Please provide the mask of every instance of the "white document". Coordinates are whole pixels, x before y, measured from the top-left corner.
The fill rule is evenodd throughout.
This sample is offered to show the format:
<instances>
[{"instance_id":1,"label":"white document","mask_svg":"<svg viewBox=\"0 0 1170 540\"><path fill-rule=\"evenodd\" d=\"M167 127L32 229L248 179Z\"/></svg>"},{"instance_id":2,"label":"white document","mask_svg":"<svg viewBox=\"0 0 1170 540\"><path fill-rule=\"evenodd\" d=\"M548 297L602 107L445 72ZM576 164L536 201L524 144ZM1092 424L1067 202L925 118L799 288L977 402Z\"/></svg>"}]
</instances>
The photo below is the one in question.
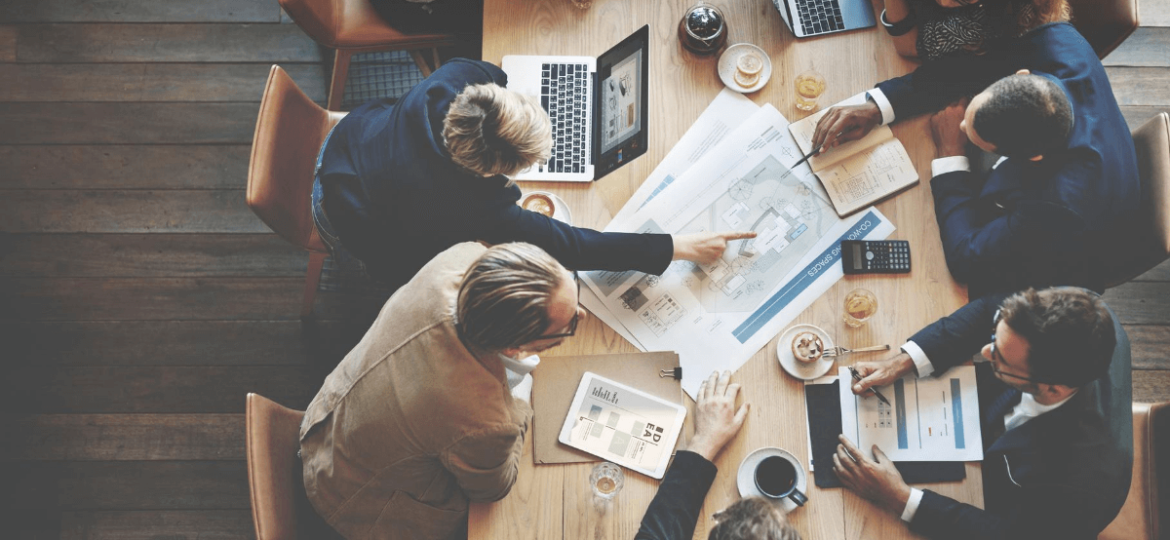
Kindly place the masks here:
<instances>
[{"instance_id":1,"label":"white document","mask_svg":"<svg viewBox=\"0 0 1170 540\"><path fill-rule=\"evenodd\" d=\"M894 461L978 461L983 459L981 428L974 366L958 366L935 376L920 378L911 373L889 385L878 389L891 403L887 405L874 396L860 397L852 393L850 384L841 384L842 432L865 452L876 444ZM839 370L840 381L852 381L850 369L842 366Z\"/></svg>"},{"instance_id":2,"label":"white document","mask_svg":"<svg viewBox=\"0 0 1170 540\"><path fill-rule=\"evenodd\" d=\"M658 479L663 477L684 422L686 413L685 407L669 402L590 372L585 372L558 438L560 442Z\"/></svg>"},{"instance_id":3,"label":"white document","mask_svg":"<svg viewBox=\"0 0 1170 540\"><path fill-rule=\"evenodd\" d=\"M617 222L626 218L665 190L690 167L759 109L758 105L740 93L724 88L714 99L633 195L612 221ZM593 314L641 350L648 351L633 334L604 308L604 304L589 288L581 290L581 303Z\"/></svg>"},{"instance_id":4,"label":"white document","mask_svg":"<svg viewBox=\"0 0 1170 540\"><path fill-rule=\"evenodd\" d=\"M581 276L604 306L593 313L607 310L643 350L677 350L683 370L682 388L694 398L702 381L714 370L736 370L843 275L840 265L840 239L885 239L895 228L876 208L844 220L838 218L817 184L808 184L812 171L803 165L789 175L787 164L795 163L801 155L787 130L787 120L772 106L767 104L650 202L621 220L614 220L606 231L684 234L693 232L750 230L760 233L756 239L732 242L722 260L703 267L684 261L675 261L661 277L632 272L590 272Z\"/></svg>"}]
</instances>

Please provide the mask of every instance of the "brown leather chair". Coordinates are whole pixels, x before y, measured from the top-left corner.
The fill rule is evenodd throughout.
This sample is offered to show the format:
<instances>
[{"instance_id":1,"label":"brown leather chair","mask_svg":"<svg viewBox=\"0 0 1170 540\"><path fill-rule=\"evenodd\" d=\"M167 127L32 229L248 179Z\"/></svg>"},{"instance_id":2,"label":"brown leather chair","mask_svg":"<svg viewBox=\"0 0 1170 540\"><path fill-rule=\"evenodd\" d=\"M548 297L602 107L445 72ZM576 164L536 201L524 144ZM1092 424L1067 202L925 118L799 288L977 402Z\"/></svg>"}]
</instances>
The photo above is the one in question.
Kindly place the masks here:
<instances>
[{"instance_id":1,"label":"brown leather chair","mask_svg":"<svg viewBox=\"0 0 1170 540\"><path fill-rule=\"evenodd\" d=\"M1093 47L1100 58L1104 58L1132 34L1139 24L1137 0L1069 0L1073 18L1072 23Z\"/></svg>"},{"instance_id":2,"label":"brown leather chair","mask_svg":"<svg viewBox=\"0 0 1170 540\"><path fill-rule=\"evenodd\" d=\"M311 100L299 89L283 69L275 65L271 69L260 107L252 149L246 197L249 207L275 232L289 242L309 252L310 257L306 275L302 316L311 313L323 263L328 253L314 225L310 206L316 159L322 144L329 131L345 114L326 111Z\"/></svg>"},{"instance_id":3,"label":"brown leather chair","mask_svg":"<svg viewBox=\"0 0 1170 540\"><path fill-rule=\"evenodd\" d=\"M304 412L289 409L254 393L248 393L246 400L246 441L247 463L252 510L257 540L294 539L298 537L297 518L297 494L304 491L301 479L301 462L297 455L299 448L299 426Z\"/></svg>"},{"instance_id":4,"label":"brown leather chair","mask_svg":"<svg viewBox=\"0 0 1170 540\"><path fill-rule=\"evenodd\" d=\"M1131 486L1126 502L1120 513L1114 520L1099 536L1099 540L1156 540L1170 538L1170 531L1164 535L1160 529L1160 518L1170 515L1170 462L1170 403L1154 404L1134 403L1133 408L1134 436L1134 462Z\"/></svg>"},{"instance_id":5,"label":"brown leather chair","mask_svg":"<svg viewBox=\"0 0 1170 540\"><path fill-rule=\"evenodd\" d=\"M1141 207L1132 227L1133 235L1117 246L1125 252L1116 255L1114 265L1108 272L1105 280L1107 288L1122 284L1146 272L1170 257L1170 115L1162 111L1133 132L1141 184Z\"/></svg>"},{"instance_id":6,"label":"brown leather chair","mask_svg":"<svg viewBox=\"0 0 1170 540\"><path fill-rule=\"evenodd\" d=\"M319 44L336 50L327 107L331 111L340 110L351 57L354 53L389 50L408 50L425 77L429 75L432 69L418 51L430 49L436 69L439 63L437 48L456 44L456 36L452 34L405 34L387 25L373 8L368 0L278 0L281 6L300 28Z\"/></svg>"}]
</instances>

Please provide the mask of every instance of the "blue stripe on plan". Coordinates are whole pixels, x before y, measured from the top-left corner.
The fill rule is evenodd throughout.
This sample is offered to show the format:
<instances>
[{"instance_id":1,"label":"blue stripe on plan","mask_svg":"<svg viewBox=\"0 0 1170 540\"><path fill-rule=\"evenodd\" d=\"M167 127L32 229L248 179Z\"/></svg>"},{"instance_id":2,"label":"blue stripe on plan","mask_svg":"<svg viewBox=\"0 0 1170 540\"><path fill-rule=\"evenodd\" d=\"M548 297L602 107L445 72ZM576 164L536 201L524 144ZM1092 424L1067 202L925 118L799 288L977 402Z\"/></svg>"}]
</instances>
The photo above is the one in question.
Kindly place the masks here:
<instances>
[{"instance_id":1,"label":"blue stripe on plan","mask_svg":"<svg viewBox=\"0 0 1170 540\"><path fill-rule=\"evenodd\" d=\"M639 210L643 207L668 187L674 181L674 177L671 175L667 175L661 183L654 189L649 197L639 206Z\"/></svg>"},{"instance_id":2,"label":"blue stripe on plan","mask_svg":"<svg viewBox=\"0 0 1170 540\"><path fill-rule=\"evenodd\" d=\"M872 210L858 221L816 259L802 270L799 276L793 280L767 300L754 312L745 319L731 334L741 343L745 343L767 324L797 296L808 288L820 275L822 270L831 266L840 260L840 241L865 238L866 234L883 223Z\"/></svg>"},{"instance_id":3,"label":"blue stripe on plan","mask_svg":"<svg viewBox=\"0 0 1170 540\"><path fill-rule=\"evenodd\" d=\"M906 424L905 381L899 378L894 384L895 402L895 418L898 440L898 449L908 449L908 437Z\"/></svg>"},{"instance_id":4,"label":"blue stripe on plan","mask_svg":"<svg viewBox=\"0 0 1170 540\"><path fill-rule=\"evenodd\" d=\"M958 449L964 449L965 445L963 423L963 417L961 397L961 388L960 379L953 377L950 381L951 385L952 411L954 426L954 433L955 447Z\"/></svg>"}]
</instances>

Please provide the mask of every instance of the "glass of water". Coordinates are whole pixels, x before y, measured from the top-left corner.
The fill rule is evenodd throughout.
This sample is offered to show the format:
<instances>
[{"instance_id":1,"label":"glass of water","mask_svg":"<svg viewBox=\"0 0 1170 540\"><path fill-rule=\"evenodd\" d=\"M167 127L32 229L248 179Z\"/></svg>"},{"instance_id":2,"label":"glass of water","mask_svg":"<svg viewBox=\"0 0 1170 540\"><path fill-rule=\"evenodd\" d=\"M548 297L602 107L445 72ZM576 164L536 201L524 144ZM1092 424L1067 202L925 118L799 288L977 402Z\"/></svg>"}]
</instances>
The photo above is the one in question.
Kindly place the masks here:
<instances>
[{"instance_id":1,"label":"glass of water","mask_svg":"<svg viewBox=\"0 0 1170 540\"><path fill-rule=\"evenodd\" d=\"M620 491L624 484L624 471L618 466L609 462L602 462L594 466L590 475L589 481L595 496L599 498L608 500L614 498Z\"/></svg>"}]
</instances>

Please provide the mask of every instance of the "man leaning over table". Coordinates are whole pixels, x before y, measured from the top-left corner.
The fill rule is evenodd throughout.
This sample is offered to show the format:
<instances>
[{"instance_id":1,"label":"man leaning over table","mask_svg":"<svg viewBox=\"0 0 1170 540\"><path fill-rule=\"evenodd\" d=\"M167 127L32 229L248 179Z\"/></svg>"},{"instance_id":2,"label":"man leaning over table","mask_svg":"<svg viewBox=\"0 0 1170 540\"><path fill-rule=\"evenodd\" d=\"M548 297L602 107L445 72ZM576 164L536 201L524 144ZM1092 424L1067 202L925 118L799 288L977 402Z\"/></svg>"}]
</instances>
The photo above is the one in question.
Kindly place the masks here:
<instances>
[{"instance_id":1,"label":"man leaning over table","mask_svg":"<svg viewBox=\"0 0 1170 540\"><path fill-rule=\"evenodd\" d=\"M348 539L446 539L458 536L466 524L469 501L488 502L504 498L515 482L527 426L533 413L528 402L536 356L521 358L521 351L539 352L556 346L573 334L584 311L578 304L579 285L575 276L539 247L523 243L501 244L488 249L477 243L462 243L442 252L390 298L361 342L341 361L308 407L300 431L304 484L310 502L327 523Z\"/></svg>"},{"instance_id":2,"label":"man leaning over table","mask_svg":"<svg viewBox=\"0 0 1170 540\"><path fill-rule=\"evenodd\" d=\"M740 431L750 407L746 402L737 409L734 405L741 385L730 382L730 371L712 373L699 389L693 418L694 434L686 449L678 451L643 519L634 540L689 540L693 537L701 507L718 471L713 461L722 448ZM709 533L708 540L800 540L800 536L791 525L778 505L761 497L748 497L713 515L717 523Z\"/></svg>"},{"instance_id":3,"label":"man leaning over table","mask_svg":"<svg viewBox=\"0 0 1170 540\"><path fill-rule=\"evenodd\" d=\"M914 370L921 377L944 371L980 352L985 363L976 364L984 451L982 467L984 509L962 503L931 491L908 487L881 448L872 446L872 457L843 436L834 458L834 471L846 487L905 520L913 532L940 539L1093 539L1116 517L1128 494L1133 454L1129 343L1123 330L1097 295L1080 288L1063 287L981 298L918 332L903 347L903 353L885 361L856 364L864 378L852 387L859 396L874 386L883 386Z\"/></svg>"},{"instance_id":4,"label":"man leaning over table","mask_svg":"<svg viewBox=\"0 0 1170 540\"><path fill-rule=\"evenodd\" d=\"M912 74L878 84L864 105L832 108L818 124L813 145L825 142L827 148L863 136L875 126L944 108L931 121L938 159L933 160L931 188L948 268L957 280L968 283L971 299L993 292L1006 293L1029 287L1072 285L1103 291L1107 265L1124 258L1131 219L1138 209L1140 189L1134 146L1104 69L1088 42L1067 21L1042 26L987 54L924 65ZM987 175L971 171L966 153L968 140L984 151L1004 156ZM946 105L978 92L969 103Z\"/></svg>"}]
</instances>

